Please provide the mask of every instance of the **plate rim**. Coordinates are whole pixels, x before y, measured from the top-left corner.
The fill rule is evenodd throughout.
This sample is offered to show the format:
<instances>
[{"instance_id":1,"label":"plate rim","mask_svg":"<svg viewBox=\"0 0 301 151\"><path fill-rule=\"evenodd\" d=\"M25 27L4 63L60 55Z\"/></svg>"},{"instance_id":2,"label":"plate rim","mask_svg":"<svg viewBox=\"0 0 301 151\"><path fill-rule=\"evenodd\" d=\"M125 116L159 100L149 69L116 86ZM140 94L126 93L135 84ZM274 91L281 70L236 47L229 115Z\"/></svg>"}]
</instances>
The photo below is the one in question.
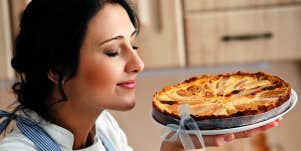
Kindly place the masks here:
<instances>
[{"instance_id":1,"label":"plate rim","mask_svg":"<svg viewBox=\"0 0 301 151\"><path fill-rule=\"evenodd\" d=\"M290 106L283 112L273 117L263 121L257 123L244 126L232 128L225 129L213 130L198 130L200 131L202 135L217 135L221 134L234 133L248 130L260 127L261 126L265 125L279 118L279 117L283 116L288 113L291 109L295 107L296 104L298 99L297 93L292 89L291 88ZM187 132L193 134L193 132L188 132L192 130L187 130Z\"/></svg>"}]
</instances>

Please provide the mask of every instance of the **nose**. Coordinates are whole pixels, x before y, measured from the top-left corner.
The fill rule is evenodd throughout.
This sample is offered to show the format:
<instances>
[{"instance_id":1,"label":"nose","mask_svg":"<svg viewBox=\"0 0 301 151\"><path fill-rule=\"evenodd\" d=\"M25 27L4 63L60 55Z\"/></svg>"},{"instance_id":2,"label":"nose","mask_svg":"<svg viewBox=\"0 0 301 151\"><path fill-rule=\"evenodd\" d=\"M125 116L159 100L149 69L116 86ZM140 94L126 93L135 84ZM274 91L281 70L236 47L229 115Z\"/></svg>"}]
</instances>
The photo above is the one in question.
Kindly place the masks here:
<instances>
[{"instance_id":1,"label":"nose","mask_svg":"<svg viewBox=\"0 0 301 151\"><path fill-rule=\"evenodd\" d=\"M125 71L128 73L139 73L143 71L144 67L144 63L135 50L131 50L131 55L129 55L130 57L126 65Z\"/></svg>"}]
</instances>

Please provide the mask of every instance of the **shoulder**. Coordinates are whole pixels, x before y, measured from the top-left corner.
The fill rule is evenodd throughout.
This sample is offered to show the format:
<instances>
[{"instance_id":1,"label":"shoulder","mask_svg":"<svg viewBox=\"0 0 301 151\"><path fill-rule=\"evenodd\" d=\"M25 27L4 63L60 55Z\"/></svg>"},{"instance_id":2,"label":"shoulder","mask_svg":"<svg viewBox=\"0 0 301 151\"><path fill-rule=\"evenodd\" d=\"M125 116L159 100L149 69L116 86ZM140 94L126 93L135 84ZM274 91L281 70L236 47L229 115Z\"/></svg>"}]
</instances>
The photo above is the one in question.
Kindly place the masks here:
<instances>
[{"instance_id":1,"label":"shoulder","mask_svg":"<svg viewBox=\"0 0 301 151\"><path fill-rule=\"evenodd\" d=\"M15 128L12 132L7 135L1 140L0 141L0 151L7 151L11 150L16 151L37 151L34 144L28 139L15 127Z\"/></svg>"}]
</instances>

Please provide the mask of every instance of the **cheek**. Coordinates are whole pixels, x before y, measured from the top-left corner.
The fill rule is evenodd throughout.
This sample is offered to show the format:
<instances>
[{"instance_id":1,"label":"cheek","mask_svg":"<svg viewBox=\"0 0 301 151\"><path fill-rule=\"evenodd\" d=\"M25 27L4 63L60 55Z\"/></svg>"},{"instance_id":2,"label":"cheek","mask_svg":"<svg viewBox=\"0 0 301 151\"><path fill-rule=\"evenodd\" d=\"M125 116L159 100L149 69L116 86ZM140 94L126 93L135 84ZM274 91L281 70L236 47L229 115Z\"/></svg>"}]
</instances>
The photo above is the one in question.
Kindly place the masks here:
<instances>
[{"instance_id":1,"label":"cheek","mask_svg":"<svg viewBox=\"0 0 301 151\"><path fill-rule=\"evenodd\" d=\"M92 60L94 59L83 59L81 63L81 67L80 68L82 77L84 81L82 82L86 83L84 84L91 88L104 89L114 83L114 75L111 71L110 73L110 66L107 65L103 62L97 61L99 62Z\"/></svg>"}]
</instances>

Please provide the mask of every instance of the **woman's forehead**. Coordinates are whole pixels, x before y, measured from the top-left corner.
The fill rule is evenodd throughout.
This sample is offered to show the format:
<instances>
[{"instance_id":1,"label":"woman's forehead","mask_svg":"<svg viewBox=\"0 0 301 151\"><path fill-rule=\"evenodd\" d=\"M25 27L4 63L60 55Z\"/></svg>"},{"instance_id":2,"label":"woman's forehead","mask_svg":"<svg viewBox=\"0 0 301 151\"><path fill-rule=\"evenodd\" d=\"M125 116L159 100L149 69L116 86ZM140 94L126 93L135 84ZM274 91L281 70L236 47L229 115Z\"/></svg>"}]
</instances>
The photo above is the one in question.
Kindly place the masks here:
<instances>
[{"instance_id":1,"label":"woman's forehead","mask_svg":"<svg viewBox=\"0 0 301 151\"><path fill-rule=\"evenodd\" d=\"M135 28L130 19L126 11L121 5L117 4L106 3L102 9L91 19L88 25L88 29L87 30L89 35L97 36L98 39L104 39L109 38L120 35L127 37L128 36L130 37L133 32L134 30L135 32Z\"/></svg>"}]
</instances>

